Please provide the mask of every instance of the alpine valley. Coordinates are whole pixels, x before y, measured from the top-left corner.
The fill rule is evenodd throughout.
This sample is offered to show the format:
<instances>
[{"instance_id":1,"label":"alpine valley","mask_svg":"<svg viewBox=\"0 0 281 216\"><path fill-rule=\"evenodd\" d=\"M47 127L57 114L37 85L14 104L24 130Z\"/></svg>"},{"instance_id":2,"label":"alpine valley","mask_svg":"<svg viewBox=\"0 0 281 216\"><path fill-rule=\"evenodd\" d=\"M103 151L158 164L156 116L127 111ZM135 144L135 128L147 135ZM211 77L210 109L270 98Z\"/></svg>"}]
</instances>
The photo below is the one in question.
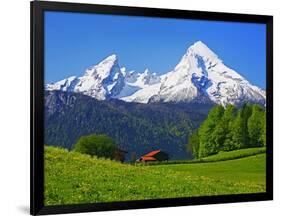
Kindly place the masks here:
<instances>
[{"instance_id":1,"label":"alpine valley","mask_svg":"<svg viewBox=\"0 0 281 216\"><path fill-rule=\"evenodd\" d=\"M170 153L172 159L182 159L190 157L185 148L187 138L200 124L206 117L210 108L216 104L224 106L231 104L239 106L249 102L266 106L266 95L264 90L253 85L238 73L226 66L218 56L202 42L198 41L188 48L186 52L174 69L161 75L154 73L147 69L143 72L128 70L123 66L119 65L117 55L111 55L96 65L89 67L81 77L72 76L58 82L45 84L45 144L72 149L79 136L95 133L108 135L115 139L119 147L128 151L127 160L129 160L130 155L135 154L137 157L149 151L159 148Z\"/></svg>"}]
</instances>

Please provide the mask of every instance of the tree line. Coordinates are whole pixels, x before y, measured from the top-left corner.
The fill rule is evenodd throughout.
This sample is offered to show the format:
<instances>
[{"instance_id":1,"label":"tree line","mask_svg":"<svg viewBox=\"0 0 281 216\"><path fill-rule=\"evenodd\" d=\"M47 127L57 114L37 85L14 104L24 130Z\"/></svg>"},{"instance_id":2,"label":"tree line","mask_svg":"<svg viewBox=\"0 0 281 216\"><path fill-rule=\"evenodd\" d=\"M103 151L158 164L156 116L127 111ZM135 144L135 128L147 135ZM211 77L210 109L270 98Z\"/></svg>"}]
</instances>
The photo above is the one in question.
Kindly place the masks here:
<instances>
[{"instance_id":1,"label":"tree line","mask_svg":"<svg viewBox=\"0 0 281 216\"><path fill-rule=\"evenodd\" d=\"M188 151L191 151L195 158L201 158L215 154L221 151L228 151L246 148L265 146L266 144L266 113L265 108L255 104L254 105L244 104L241 108L237 108L233 105L227 105L225 108L219 105L212 108L209 113L205 121L201 124L199 128L192 133L189 137Z\"/></svg>"}]
</instances>

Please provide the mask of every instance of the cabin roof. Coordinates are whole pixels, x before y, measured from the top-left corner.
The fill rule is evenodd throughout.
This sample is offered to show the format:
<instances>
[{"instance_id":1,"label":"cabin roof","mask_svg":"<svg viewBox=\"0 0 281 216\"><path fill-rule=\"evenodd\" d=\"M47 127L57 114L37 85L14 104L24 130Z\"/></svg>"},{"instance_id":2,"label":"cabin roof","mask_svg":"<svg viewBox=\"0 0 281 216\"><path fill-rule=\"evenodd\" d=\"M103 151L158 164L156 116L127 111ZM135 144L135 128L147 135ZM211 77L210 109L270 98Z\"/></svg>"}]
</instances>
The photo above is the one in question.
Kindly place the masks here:
<instances>
[{"instance_id":1,"label":"cabin roof","mask_svg":"<svg viewBox=\"0 0 281 216\"><path fill-rule=\"evenodd\" d=\"M161 151L162 150L154 150L156 151L152 151L142 157L152 157Z\"/></svg>"},{"instance_id":2,"label":"cabin roof","mask_svg":"<svg viewBox=\"0 0 281 216\"><path fill-rule=\"evenodd\" d=\"M156 161L157 159L153 157L145 156L141 157L143 159L141 160L150 161Z\"/></svg>"}]
</instances>

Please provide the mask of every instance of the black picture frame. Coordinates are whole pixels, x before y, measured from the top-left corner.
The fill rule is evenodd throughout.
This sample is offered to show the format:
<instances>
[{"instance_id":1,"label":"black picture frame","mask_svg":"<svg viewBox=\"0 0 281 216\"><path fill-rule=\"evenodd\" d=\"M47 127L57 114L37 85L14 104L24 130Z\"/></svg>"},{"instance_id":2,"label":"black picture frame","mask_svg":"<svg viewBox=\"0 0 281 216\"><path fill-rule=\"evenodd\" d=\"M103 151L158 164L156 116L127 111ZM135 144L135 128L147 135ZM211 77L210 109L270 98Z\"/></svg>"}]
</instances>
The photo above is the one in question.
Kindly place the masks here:
<instances>
[{"instance_id":1,"label":"black picture frame","mask_svg":"<svg viewBox=\"0 0 281 216\"><path fill-rule=\"evenodd\" d=\"M30 197L30 214L35 215L83 212L147 208L193 205L239 202L269 200L273 200L273 16L226 13L164 9L100 5L56 2L34 1L31 5L31 60L30 64L31 70L31 109L30 118L31 128L30 132L31 144L31 164L30 168L31 172ZM225 195L198 197L162 199L119 202L90 204L61 205L55 206L44 206L44 147L43 145L44 123L44 26L44 11L61 11L85 13L111 14L133 16L163 17L168 18L194 19L224 21L231 21L253 23L261 23L266 24L266 103L267 140L266 161L266 192L262 193L235 195Z\"/></svg>"}]
</instances>

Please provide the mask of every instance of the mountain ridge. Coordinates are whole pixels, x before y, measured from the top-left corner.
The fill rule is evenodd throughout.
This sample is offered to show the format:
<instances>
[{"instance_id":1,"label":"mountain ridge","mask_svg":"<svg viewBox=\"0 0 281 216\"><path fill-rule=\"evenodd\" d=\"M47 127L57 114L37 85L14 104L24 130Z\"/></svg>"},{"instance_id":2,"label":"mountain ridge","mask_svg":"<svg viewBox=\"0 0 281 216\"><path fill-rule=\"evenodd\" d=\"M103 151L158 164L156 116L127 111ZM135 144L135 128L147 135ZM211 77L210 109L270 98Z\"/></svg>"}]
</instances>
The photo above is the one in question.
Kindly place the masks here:
<instances>
[{"instance_id":1,"label":"mountain ridge","mask_svg":"<svg viewBox=\"0 0 281 216\"><path fill-rule=\"evenodd\" d=\"M151 72L147 69L141 73L134 71L126 71L126 67L120 67L116 53L111 55L98 64L88 68L83 76L79 77L71 77L52 84L46 84L45 90L57 90L81 93L95 98L99 100L118 99L128 102L148 103L159 102L182 102L187 103L196 101L201 104L209 100L217 104L225 106L228 104L240 105L246 102L257 103L265 106L266 100L265 91L258 87L253 85L236 71L227 67L219 57L205 44L201 41L198 41L191 46L187 50L173 70L161 75Z\"/></svg>"}]
</instances>

